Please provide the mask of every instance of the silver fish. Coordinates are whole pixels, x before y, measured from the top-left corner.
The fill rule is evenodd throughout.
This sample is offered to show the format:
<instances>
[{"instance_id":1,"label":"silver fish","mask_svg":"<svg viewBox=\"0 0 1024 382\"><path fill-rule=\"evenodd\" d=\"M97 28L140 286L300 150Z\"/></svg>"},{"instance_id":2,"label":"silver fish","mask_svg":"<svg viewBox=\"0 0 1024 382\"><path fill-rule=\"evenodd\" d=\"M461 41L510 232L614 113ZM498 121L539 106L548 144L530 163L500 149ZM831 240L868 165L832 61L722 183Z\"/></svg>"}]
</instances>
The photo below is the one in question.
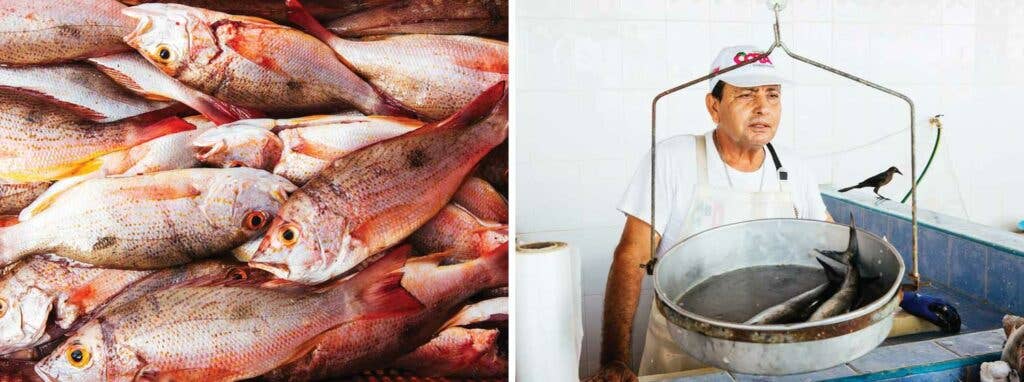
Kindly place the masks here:
<instances>
[{"instance_id":1,"label":"silver fish","mask_svg":"<svg viewBox=\"0 0 1024 382\"><path fill-rule=\"evenodd\" d=\"M816 311L812 314L808 321L815 321L839 315L845 313L851 309L854 303L858 298L860 278L859 268L857 264L859 252L854 218L851 213L850 232L850 236L848 246L842 255L842 260L847 269L846 273L838 291L820 305Z\"/></svg>"}]
</instances>

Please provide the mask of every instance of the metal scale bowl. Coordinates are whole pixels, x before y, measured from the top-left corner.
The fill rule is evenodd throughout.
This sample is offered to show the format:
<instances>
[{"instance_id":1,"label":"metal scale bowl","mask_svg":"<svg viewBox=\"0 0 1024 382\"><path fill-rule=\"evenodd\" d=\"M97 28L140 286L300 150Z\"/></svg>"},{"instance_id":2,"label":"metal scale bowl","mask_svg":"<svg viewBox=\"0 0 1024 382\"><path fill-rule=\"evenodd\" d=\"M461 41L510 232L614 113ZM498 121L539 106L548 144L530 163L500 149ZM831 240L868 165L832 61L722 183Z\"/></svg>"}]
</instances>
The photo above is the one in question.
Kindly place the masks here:
<instances>
[{"instance_id":1,"label":"metal scale bowl","mask_svg":"<svg viewBox=\"0 0 1024 382\"><path fill-rule=\"evenodd\" d=\"M648 273L655 276L658 307L669 321L669 330L680 347L698 360L727 370L755 374L781 375L821 370L858 358L878 346L890 331L900 296L898 291L905 269L897 251L887 242L868 232L857 230L863 258L860 263L868 272L881 275L889 287L883 298L852 312L817 322L782 326L754 326L711 320L680 308L673 302L692 287L712 276L749 266L786 264L818 266L807 253L811 249L845 249L849 227L827 222L790 219L768 219L717 227L695 235L678 244L659 259L654 245L650 248L652 260L645 265ZM779 13L785 6L786 0L767 0L768 6L775 13L774 42L763 54L770 56L776 47L795 60L821 69L898 98L909 106L911 173L916 175L916 157L915 108L912 100L904 94L794 53L780 40ZM755 61L749 60L720 70L663 91L652 100L651 129L651 226L655 227L656 189L657 102L664 97ZM917 181L911 183L912 239L911 243L913 264L909 276L914 290L921 284L918 270ZM656 243L653 229L650 242Z\"/></svg>"},{"instance_id":2,"label":"metal scale bowl","mask_svg":"<svg viewBox=\"0 0 1024 382\"><path fill-rule=\"evenodd\" d=\"M858 230L858 242L860 250L859 268L864 276L878 276L885 287L881 297L856 310L820 321L782 325L748 325L717 320L686 310L675 303L682 295L708 278L734 270L763 265L799 265L821 268L809 253L813 249L842 250L847 246L850 227L822 221L790 219L765 219L737 223L713 228L691 236L671 249L659 259L654 271L654 283L658 308L669 322L668 328L674 340L686 352L696 359L719 368L746 373L776 375L800 373L826 369L858 358L880 344L890 331L900 299L899 291L905 268L902 260L892 245L871 233Z\"/></svg>"}]
</instances>

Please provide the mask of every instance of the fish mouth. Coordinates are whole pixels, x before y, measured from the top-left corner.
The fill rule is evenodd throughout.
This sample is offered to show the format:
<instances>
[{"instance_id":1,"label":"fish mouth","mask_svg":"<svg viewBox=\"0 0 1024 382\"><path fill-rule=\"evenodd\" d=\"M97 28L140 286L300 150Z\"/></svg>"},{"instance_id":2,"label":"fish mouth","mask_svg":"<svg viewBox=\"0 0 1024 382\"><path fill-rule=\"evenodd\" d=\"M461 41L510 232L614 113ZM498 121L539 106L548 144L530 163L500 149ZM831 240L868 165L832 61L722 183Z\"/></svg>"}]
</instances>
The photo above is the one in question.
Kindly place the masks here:
<instances>
[{"instance_id":1,"label":"fish mouth","mask_svg":"<svg viewBox=\"0 0 1024 382\"><path fill-rule=\"evenodd\" d=\"M269 272L279 278L287 279L290 274L290 269L287 264L274 263L262 262L256 262L250 261L248 264L249 266Z\"/></svg>"},{"instance_id":2,"label":"fish mouth","mask_svg":"<svg viewBox=\"0 0 1024 382\"><path fill-rule=\"evenodd\" d=\"M47 382L54 382L59 380L47 372L43 367L43 362L40 362L35 365L34 370L38 376L42 379Z\"/></svg>"}]
</instances>

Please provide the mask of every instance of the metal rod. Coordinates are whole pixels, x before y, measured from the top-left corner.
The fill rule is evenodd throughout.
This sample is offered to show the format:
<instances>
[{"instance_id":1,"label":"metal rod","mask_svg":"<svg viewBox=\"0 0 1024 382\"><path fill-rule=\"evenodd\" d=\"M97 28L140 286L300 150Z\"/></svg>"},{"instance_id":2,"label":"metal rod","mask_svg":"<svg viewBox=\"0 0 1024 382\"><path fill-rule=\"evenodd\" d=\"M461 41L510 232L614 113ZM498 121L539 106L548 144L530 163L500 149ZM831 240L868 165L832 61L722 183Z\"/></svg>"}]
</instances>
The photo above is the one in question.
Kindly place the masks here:
<instances>
[{"instance_id":1,"label":"metal rod","mask_svg":"<svg viewBox=\"0 0 1024 382\"><path fill-rule=\"evenodd\" d=\"M797 60L894 96L908 103L910 115L911 157L911 173L916 175L916 158L915 105L909 97L901 93L859 77L834 68L792 52L781 41L779 21L779 13L781 6L776 3L773 7L775 19L773 26L774 41L763 55L767 57L773 52L776 47L781 47L786 54ZM651 143L651 219L651 246L650 250L651 260L644 265L647 269L648 274L653 274L653 267L657 260L656 256L655 235L655 223L656 191L655 187L657 130L657 104L659 100L668 95L714 77L752 63L758 60L747 60L701 77L661 92L652 100ZM915 288L920 288L920 277L918 269L918 235L916 185L913 181L911 186L912 214L912 257L913 265L910 277L913 281Z\"/></svg>"}]
</instances>

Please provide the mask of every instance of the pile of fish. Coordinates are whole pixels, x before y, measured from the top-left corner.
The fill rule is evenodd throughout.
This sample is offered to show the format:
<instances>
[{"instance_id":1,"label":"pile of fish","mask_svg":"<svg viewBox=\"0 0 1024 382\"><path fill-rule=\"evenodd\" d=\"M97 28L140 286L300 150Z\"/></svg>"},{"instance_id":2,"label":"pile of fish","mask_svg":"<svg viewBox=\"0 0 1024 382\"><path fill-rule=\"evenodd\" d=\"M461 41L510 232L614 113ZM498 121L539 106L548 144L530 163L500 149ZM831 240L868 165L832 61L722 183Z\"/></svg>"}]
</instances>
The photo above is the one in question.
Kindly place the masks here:
<instances>
[{"instance_id":1,"label":"pile of fish","mask_svg":"<svg viewBox=\"0 0 1024 382\"><path fill-rule=\"evenodd\" d=\"M307 381L345 378L382 370L421 377L500 378L507 376L508 266L508 114L507 3L503 0L307 0L226 1L8 0L0 13L0 380L93 381L229 381L256 378L269 381Z\"/></svg>"},{"instance_id":2,"label":"pile of fish","mask_svg":"<svg viewBox=\"0 0 1024 382\"><path fill-rule=\"evenodd\" d=\"M855 222L851 213L850 235L847 248L842 251L818 251L816 259L824 269L827 281L818 286L762 311L747 320L743 324L760 325L791 324L793 323L817 321L846 313L871 302L870 284L879 284L872 278L866 278L861 273L858 264L859 252Z\"/></svg>"}]
</instances>

